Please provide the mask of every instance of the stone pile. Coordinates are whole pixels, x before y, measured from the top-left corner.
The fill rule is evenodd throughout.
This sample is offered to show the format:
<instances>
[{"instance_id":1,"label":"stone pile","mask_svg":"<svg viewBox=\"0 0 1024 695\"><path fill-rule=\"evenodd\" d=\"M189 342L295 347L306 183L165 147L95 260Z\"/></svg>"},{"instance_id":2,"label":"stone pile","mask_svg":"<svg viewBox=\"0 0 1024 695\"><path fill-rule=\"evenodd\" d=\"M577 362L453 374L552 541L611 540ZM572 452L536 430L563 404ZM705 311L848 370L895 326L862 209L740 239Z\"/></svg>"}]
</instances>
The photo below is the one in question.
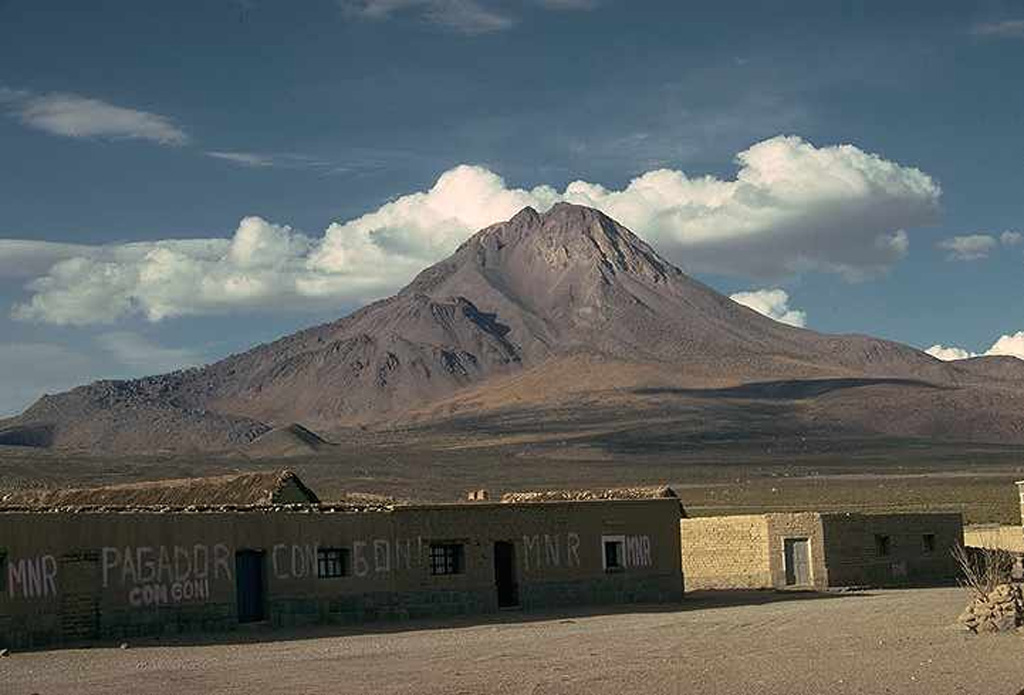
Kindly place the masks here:
<instances>
[{"instance_id":1,"label":"stone pile","mask_svg":"<svg viewBox=\"0 0 1024 695\"><path fill-rule=\"evenodd\" d=\"M992 633L1010 631L1024 624L1024 599L1020 584L1001 584L984 596L975 594L971 602L959 617L958 622L967 630L974 633Z\"/></svg>"}]
</instances>

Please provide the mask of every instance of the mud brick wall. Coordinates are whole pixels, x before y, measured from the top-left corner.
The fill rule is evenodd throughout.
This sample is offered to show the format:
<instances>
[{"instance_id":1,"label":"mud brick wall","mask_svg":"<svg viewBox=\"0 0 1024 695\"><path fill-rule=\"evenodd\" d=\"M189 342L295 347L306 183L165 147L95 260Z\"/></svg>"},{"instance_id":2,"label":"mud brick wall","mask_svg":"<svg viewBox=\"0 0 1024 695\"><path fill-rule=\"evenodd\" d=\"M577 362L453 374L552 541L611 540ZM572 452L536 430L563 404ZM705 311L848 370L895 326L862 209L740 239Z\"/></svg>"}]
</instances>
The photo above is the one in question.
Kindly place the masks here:
<instances>
[{"instance_id":1,"label":"mud brick wall","mask_svg":"<svg viewBox=\"0 0 1024 695\"><path fill-rule=\"evenodd\" d=\"M688 591L706 589L752 589L772 586L772 569L769 554L769 534L767 518L763 515L744 515L685 519L680 522L683 576Z\"/></svg>"},{"instance_id":2,"label":"mud brick wall","mask_svg":"<svg viewBox=\"0 0 1024 695\"><path fill-rule=\"evenodd\" d=\"M263 585L261 608L268 624L357 623L497 611L495 542L510 544L520 607L527 610L569 605L677 601L682 598L678 499L519 503L513 504L425 505L356 513L305 507L267 511L98 511L0 512L0 647L27 647L152 635L232 630L240 620L238 554L256 551ZM435 542L461 545L464 556L460 573L432 575L430 549ZM343 577L318 577L318 550L327 548L344 549L348 559ZM610 572L603 564L605 537L623 538L624 564Z\"/></svg>"},{"instance_id":3,"label":"mud brick wall","mask_svg":"<svg viewBox=\"0 0 1024 695\"><path fill-rule=\"evenodd\" d=\"M952 547L964 539L961 514L822 514L826 560L830 586L883 586L920 585L951 582L958 576L958 569L951 553Z\"/></svg>"},{"instance_id":4,"label":"mud brick wall","mask_svg":"<svg viewBox=\"0 0 1024 695\"><path fill-rule=\"evenodd\" d=\"M824 589L828 584L820 516L815 513L778 513L773 514L731 516L685 519L680 522L683 572L687 589L753 589L786 588L784 541L788 538L808 539L810 548L812 586Z\"/></svg>"}]
</instances>

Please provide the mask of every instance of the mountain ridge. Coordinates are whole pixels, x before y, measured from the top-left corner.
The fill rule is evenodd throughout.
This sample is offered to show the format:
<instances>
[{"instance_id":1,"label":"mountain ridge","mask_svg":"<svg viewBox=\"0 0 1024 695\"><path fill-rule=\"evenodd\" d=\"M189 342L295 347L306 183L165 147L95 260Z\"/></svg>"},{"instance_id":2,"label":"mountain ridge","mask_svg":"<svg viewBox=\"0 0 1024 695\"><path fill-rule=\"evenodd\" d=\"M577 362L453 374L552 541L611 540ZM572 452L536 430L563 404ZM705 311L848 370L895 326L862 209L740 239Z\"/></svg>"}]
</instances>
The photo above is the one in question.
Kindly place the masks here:
<instances>
[{"instance_id":1,"label":"mountain ridge","mask_svg":"<svg viewBox=\"0 0 1024 695\"><path fill-rule=\"evenodd\" d=\"M19 416L0 422L0 444L134 451L150 449L193 450L235 449L279 428L297 424L315 431L442 420L476 402L490 412L520 407L543 412L547 406L580 397L612 400L627 414L665 405L668 392L719 410L722 389L764 382L866 379L860 389L877 388L891 403L979 409L994 425L956 426L957 418L935 413L933 419L949 429L943 436L1024 441L1020 412L1024 402L1024 364L996 361L941 362L909 346L868 336L823 334L778 323L736 303L686 275L629 230L597 210L560 202L542 214L528 206L507 221L486 227L467 239L451 256L420 272L405 288L337 320L305 329L203 367L126 381L101 381L40 399ZM831 392L791 399L795 413L808 411L810 397L825 420L851 423L853 430L907 436L937 436L927 417L895 418L908 424L904 429L870 415L887 410L869 402L857 404L848 385L842 398ZM916 382L963 393L950 400L917 392ZM533 385L504 403L499 395L522 375ZM597 360L600 369L578 369L572 359ZM650 388L662 389L661 400L651 398Z\"/></svg>"}]
</instances>

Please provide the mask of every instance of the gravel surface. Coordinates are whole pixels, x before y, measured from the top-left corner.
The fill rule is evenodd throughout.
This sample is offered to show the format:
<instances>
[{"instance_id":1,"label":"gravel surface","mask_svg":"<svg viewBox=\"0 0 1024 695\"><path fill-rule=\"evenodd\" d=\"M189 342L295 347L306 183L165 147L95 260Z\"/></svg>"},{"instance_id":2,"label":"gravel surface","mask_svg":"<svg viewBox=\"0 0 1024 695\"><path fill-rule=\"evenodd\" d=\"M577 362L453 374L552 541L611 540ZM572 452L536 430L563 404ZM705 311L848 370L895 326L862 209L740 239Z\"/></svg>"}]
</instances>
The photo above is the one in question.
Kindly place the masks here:
<instances>
[{"instance_id":1,"label":"gravel surface","mask_svg":"<svg viewBox=\"0 0 1024 695\"><path fill-rule=\"evenodd\" d=\"M873 592L817 597L768 593L694 594L685 604L606 614L575 611L557 616L504 614L481 622L380 626L372 633L312 631L243 633L200 644L185 641L139 642L124 650L115 647L14 654L0 660L0 691L5 695L71 693L78 695L212 693L303 695L309 693L583 693L587 695L638 693L693 695L720 694L809 695L855 693L1018 695L1024 687L1024 638L1017 634L974 636L958 631L953 622L966 603L964 590L947 588Z\"/></svg>"}]
</instances>

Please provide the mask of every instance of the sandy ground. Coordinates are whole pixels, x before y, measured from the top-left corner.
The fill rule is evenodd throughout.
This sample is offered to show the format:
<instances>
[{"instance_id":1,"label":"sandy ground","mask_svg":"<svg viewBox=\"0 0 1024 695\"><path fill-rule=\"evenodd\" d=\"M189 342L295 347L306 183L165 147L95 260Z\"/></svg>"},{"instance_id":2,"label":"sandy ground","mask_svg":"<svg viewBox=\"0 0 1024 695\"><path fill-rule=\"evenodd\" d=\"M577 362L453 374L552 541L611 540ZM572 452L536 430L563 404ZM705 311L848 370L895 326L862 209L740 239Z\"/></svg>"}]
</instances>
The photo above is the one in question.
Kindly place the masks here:
<instances>
[{"instance_id":1,"label":"sandy ground","mask_svg":"<svg viewBox=\"0 0 1024 695\"><path fill-rule=\"evenodd\" d=\"M66 693L77 695L203 693L273 694L346 693L583 693L593 695L608 693L833 695L849 693L1016 695L1024 688L1024 638L1016 634L977 637L959 632L952 623L966 601L961 589L925 589L796 598L771 593L694 595L682 605L600 615L577 611L557 616L503 615L475 623L383 627L371 633L308 631L299 633L263 632L234 636L232 643L145 642L127 649L101 648L16 654L0 661L0 691L6 695Z\"/></svg>"}]
</instances>

